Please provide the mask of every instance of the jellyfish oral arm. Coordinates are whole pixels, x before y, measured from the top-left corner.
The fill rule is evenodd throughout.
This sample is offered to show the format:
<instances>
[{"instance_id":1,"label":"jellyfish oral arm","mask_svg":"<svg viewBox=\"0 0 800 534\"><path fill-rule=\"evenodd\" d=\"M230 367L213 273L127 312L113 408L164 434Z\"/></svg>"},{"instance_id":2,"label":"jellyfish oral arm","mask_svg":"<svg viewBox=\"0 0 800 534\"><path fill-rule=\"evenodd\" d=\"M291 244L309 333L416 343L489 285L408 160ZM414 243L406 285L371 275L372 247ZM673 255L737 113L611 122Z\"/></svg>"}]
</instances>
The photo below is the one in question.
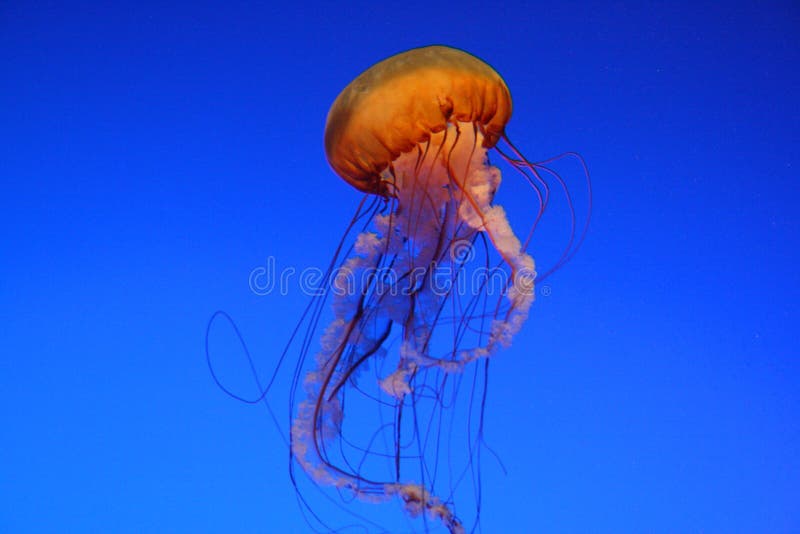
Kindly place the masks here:
<instances>
[{"instance_id":1,"label":"jellyfish oral arm","mask_svg":"<svg viewBox=\"0 0 800 534\"><path fill-rule=\"evenodd\" d=\"M492 356L500 347L508 346L526 319L533 297L535 270L533 259L522 250L502 207L491 204L501 179L499 170L489 165L481 131L471 123L456 123L395 160L381 179L391 183L396 193L388 213L375 213L368 230L359 235L349 257L344 261L332 283L334 318L323 333L315 368L309 371L304 382L307 397L300 405L291 430L292 455L316 483L349 489L362 500L399 496L410 516L422 514L440 521L453 533L463 532L463 526L448 503L435 496L425 480L419 483L400 480L406 460L401 456L400 435L392 449L394 477L364 472L353 467L356 462L336 461L338 442L351 443L343 437L346 416L342 409L346 392L359 383L361 370L374 360L379 367L387 358L396 363L393 370L376 379L378 402L395 408L398 421L407 402L413 402L415 386L427 370L434 369L446 374L461 373L471 361ZM473 297L435 290L433 282L435 269L446 265L455 276L461 267L452 252L457 243L472 243L479 234L487 236L511 273L511 279L492 311L488 331L477 346L465 347L455 341L449 350L432 354L431 341L443 327L441 317L445 303ZM397 348L389 355L388 344L393 324L400 330ZM360 449L365 456L371 454L369 445ZM465 316L461 321L465 324L472 320Z\"/></svg>"}]
</instances>

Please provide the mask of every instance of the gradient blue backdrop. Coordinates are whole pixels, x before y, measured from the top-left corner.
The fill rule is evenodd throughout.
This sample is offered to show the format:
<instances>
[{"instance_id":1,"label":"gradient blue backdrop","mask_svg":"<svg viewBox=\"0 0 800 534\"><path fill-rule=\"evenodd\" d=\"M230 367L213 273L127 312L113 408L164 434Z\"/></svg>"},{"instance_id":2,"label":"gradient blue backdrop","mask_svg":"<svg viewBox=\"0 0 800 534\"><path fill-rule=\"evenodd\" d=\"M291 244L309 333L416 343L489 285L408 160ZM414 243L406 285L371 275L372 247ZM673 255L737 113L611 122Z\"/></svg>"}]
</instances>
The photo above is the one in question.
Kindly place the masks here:
<instances>
[{"instance_id":1,"label":"gradient blue backdrop","mask_svg":"<svg viewBox=\"0 0 800 534\"><path fill-rule=\"evenodd\" d=\"M509 134L532 160L575 149L586 157L594 177L596 211L588 241L575 260L550 280L552 295L538 298L525 331L494 363L488 406L487 436L508 469L485 462L483 532L800 532L799 233L800 10L795 2L751 4L526 2L493 7L491 2L419 3L276 6L233 3L78 3L5 1L0 13L0 532L305 532L286 473L287 452L263 407L246 407L223 395L212 382L203 356L203 330L212 311L222 307L236 318L262 371L268 372L306 300L300 291L259 297L248 289L248 274L272 255L280 267L324 265L360 196L331 174L320 141L327 108L340 89L363 69L386 56L417 46L440 42L465 49L489 61L506 78L516 102ZM243 360L223 357L219 370L234 388L253 388ZM526 210L512 198L508 210Z\"/></svg>"}]
</instances>

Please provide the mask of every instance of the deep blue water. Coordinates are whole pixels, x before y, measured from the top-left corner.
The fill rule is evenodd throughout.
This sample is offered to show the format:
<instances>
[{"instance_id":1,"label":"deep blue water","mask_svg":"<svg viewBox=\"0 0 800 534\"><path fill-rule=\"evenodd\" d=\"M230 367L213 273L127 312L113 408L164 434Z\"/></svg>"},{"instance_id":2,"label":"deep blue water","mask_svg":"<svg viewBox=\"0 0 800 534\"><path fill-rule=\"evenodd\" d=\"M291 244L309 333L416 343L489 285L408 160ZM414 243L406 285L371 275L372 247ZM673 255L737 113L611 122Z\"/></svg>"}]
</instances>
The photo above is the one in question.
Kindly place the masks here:
<instances>
[{"instance_id":1,"label":"deep blue water","mask_svg":"<svg viewBox=\"0 0 800 534\"><path fill-rule=\"evenodd\" d=\"M594 215L587 240L575 259L548 280L550 294L538 297L523 333L492 362L485 437L504 465L484 458L482 532L798 532L800 492L799 185L800 10L796 3L516 3L497 8L484 1L437 8L433 3L278 6L222 3L82 5L51 2L6 2L0 9L0 320L0 532L304 532L308 530L287 475L288 451L266 410L233 401L214 386L202 346L206 321L219 308L234 316L262 373L268 374L308 298L291 283L286 294L257 295L247 285L250 273L273 258L279 269L325 265L361 197L329 169L321 146L325 115L336 94L364 68L394 53L435 42L460 47L486 60L504 76L515 100L508 135L533 161L574 149L587 159L594 182ZM254 386L245 360L221 353L216 368L231 387L249 394ZM525 220L527 198L501 194L497 197L514 217ZM319 512L341 518L322 497L313 497ZM280 385L272 406L281 417L287 409ZM408 532L409 522L388 525L392 532Z\"/></svg>"}]
</instances>

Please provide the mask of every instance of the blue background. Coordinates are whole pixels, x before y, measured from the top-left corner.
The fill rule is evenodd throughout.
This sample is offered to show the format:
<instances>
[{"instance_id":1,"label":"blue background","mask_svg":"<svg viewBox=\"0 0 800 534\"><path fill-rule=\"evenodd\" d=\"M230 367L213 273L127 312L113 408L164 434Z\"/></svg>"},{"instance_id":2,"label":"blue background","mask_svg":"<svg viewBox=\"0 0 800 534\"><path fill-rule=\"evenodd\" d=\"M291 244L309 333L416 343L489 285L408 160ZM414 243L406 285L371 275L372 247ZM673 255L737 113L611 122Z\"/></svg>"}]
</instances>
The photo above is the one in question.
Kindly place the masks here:
<instances>
[{"instance_id":1,"label":"blue background","mask_svg":"<svg viewBox=\"0 0 800 534\"><path fill-rule=\"evenodd\" d=\"M360 197L329 171L321 145L325 115L335 95L358 73L380 59L412 47L439 42L462 48L488 61L504 76L516 100L508 135L533 160L576 149L588 160L595 186L595 213L588 239L575 260L548 281L553 294L538 298L524 332L493 363L486 433L508 472L485 462L483 528L487 532L800 532L799 236L800 10L795 2L746 4L552 2L547 4L437 3L281 5L225 3L67 3L10 1L0 9L0 532L306 532L287 474L287 450L264 408L237 404L213 385L203 354L204 327L213 310L223 308L235 317L263 374L269 371L307 299L300 291L260 296L248 290L248 274L273 256L279 268L324 266ZM218 361L220 375L237 391L253 393L252 379L240 352ZM513 197L501 199L512 214L531 209ZM286 410L279 390L275 410Z\"/></svg>"}]
</instances>

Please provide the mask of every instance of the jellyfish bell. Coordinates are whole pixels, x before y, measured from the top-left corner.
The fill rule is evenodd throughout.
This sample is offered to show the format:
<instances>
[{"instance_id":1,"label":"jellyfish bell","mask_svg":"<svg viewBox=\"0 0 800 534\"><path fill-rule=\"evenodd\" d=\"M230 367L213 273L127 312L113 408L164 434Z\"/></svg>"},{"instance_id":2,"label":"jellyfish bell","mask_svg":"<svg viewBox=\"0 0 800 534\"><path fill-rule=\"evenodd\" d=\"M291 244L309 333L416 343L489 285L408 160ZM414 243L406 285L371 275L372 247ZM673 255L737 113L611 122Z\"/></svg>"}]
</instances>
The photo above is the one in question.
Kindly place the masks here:
<instances>
[{"instance_id":1,"label":"jellyfish bell","mask_svg":"<svg viewBox=\"0 0 800 534\"><path fill-rule=\"evenodd\" d=\"M327 158L333 169L346 181L363 192L387 195L387 185L383 173L401 154L410 152L436 134L445 131L449 125L461 123L473 125L481 132L480 145L485 148L495 146L511 115L511 98L508 88L499 74L487 64L466 52L445 46L429 46L398 54L378 63L357 77L338 96L331 107L327 118L324 138Z\"/></svg>"}]
</instances>

